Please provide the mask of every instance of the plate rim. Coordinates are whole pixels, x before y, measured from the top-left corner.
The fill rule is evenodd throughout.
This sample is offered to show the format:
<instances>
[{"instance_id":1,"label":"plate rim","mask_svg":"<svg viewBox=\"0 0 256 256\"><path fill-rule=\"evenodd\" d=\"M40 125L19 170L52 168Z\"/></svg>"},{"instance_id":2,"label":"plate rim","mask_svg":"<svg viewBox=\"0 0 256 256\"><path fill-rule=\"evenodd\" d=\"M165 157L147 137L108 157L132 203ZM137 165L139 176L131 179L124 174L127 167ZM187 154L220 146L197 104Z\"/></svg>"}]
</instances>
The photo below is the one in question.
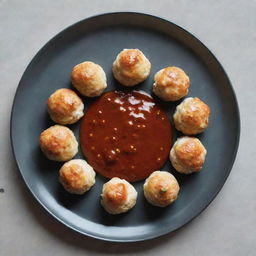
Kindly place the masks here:
<instances>
[{"instance_id":1,"label":"plate rim","mask_svg":"<svg viewBox=\"0 0 256 256\"><path fill-rule=\"evenodd\" d=\"M166 235L174 232L180 229L200 215L212 202L216 197L226 182L229 175L235 162L238 151L240 139L241 129L241 123L239 106L235 91L230 79L227 73L222 65L215 55L198 37L194 35L186 29L167 19L158 16L143 12L124 11L116 12L106 12L98 14L93 15L78 21L68 26L61 30L46 42L32 57L25 69L21 77L17 87L15 93L12 104L10 122L10 137L12 154L14 158L16 166L17 167L22 178L30 192L36 200L46 211L49 215L53 217L62 224L63 224L71 230L95 239L110 242L119 242L123 243L132 242L145 241ZM14 108L17 96L21 88L22 83L25 76L27 72L34 62L44 49L60 36L69 30L89 20L104 16L113 15L137 15L149 17L171 25L176 27L181 30L192 38L200 44L211 56L220 68L226 79L235 104L236 117L237 121L237 126L236 141L234 151L226 173L225 178L223 182L215 191L212 197L203 208L194 212L196 212L193 217L188 219L180 226L171 230L164 231L159 234L153 234L145 236L141 238L131 239L116 239L99 236L82 231L72 226L57 216L40 200L26 180L22 172L21 171L21 167L17 159L15 154L15 150L13 138L13 130Z\"/></svg>"}]
</instances>

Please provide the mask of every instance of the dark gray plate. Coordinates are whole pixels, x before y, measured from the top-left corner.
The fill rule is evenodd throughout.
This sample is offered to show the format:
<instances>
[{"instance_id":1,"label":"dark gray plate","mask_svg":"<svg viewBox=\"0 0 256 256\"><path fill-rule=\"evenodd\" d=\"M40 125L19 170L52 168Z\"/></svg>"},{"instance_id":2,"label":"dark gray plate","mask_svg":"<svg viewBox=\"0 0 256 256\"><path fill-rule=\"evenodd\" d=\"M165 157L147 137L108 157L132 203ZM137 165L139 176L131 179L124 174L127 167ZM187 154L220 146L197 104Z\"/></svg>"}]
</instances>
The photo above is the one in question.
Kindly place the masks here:
<instances>
[{"instance_id":1,"label":"dark gray plate","mask_svg":"<svg viewBox=\"0 0 256 256\"><path fill-rule=\"evenodd\" d=\"M238 106L231 84L221 65L210 51L197 39L191 34L174 24L159 18L143 14L133 13L111 13L90 18L77 23L61 32L46 44L33 59L26 70L18 87L13 106L11 124L11 135L13 150L19 169L29 189L42 206L57 219L69 227L83 234L100 239L112 241L137 241L153 238L175 230L187 223L200 213L213 199L222 187L232 167L238 147L240 126ZM138 200L134 209L127 213L117 216L111 216L102 209L99 202L102 185L106 180L98 174L96 185L86 194L82 196L74 196L64 191L58 182L58 170L62 164L47 160L39 150L38 137L41 132L52 124L46 111L46 101L50 94L57 89L63 87L72 87L70 83L70 71L74 65L86 60L91 60L101 65L106 72L108 80L107 92L121 87L114 81L111 71L112 63L115 57L124 48L138 48L142 50L152 63L152 71L150 77L143 83L134 88L151 93L152 83L154 73L165 66L173 65L183 68L191 79L191 88L188 96L196 96L208 103L212 111L209 127L206 132L199 136L208 151L206 162L201 173L186 176L180 175L174 171L169 162L164 166L163 170L171 171L177 178L181 186L179 198L174 204L164 209L154 207L148 204L143 197L142 181L134 184L138 192ZM170 118L177 103L168 103L163 105ZM78 138L79 123L71 126ZM88 107L90 100L85 98L85 103ZM75 158L82 157L81 152Z\"/></svg>"}]
</instances>

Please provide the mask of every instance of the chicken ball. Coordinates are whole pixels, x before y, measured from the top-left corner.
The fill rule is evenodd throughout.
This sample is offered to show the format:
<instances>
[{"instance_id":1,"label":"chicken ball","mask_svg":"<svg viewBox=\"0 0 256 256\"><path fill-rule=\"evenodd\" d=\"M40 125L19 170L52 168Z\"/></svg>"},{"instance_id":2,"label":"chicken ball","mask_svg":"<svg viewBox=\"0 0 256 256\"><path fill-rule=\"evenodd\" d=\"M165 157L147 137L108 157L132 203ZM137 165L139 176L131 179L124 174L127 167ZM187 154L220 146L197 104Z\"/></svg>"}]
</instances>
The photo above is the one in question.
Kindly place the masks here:
<instances>
[{"instance_id":1,"label":"chicken ball","mask_svg":"<svg viewBox=\"0 0 256 256\"><path fill-rule=\"evenodd\" d=\"M115 177L103 185L103 187L101 197L101 203L104 208L108 213L113 214L118 214L126 212L135 206L137 198L137 192L133 186L128 182L126 180Z\"/></svg>"},{"instance_id":2,"label":"chicken ball","mask_svg":"<svg viewBox=\"0 0 256 256\"><path fill-rule=\"evenodd\" d=\"M149 76L151 68L151 64L150 62L142 52L138 49L125 49L119 53L114 61L112 69L114 77L123 85L128 86L133 86L143 81Z\"/></svg>"},{"instance_id":3,"label":"chicken ball","mask_svg":"<svg viewBox=\"0 0 256 256\"><path fill-rule=\"evenodd\" d=\"M86 61L75 66L72 71L71 76L71 81L74 87L83 95L89 97L95 97L101 95L107 86L106 77L106 75L104 71L101 66L92 62L88 61Z\"/></svg>"},{"instance_id":4,"label":"chicken ball","mask_svg":"<svg viewBox=\"0 0 256 256\"><path fill-rule=\"evenodd\" d=\"M176 101L187 95L188 93L189 88L190 84L190 79L182 69L177 67L167 67L163 69L162 69L156 73L154 77L153 92L160 98L165 101Z\"/></svg>"},{"instance_id":5,"label":"chicken ball","mask_svg":"<svg viewBox=\"0 0 256 256\"><path fill-rule=\"evenodd\" d=\"M170 152L170 159L173 166L178 172L186 174L189 174L193 172L199 172L202 168L205 161L206 154L207 152L205 148L198 138L185 136L178 139L177 140L174 144Z\"/></svg>"},{"instance_id":6,"label":"chicken ball","mask_svg":"<svg viewBox=\"0 0 256 256\"><path fill-rule=\"evenodd\" d=\"M65 163L61 168L59 172L59 179L61 184L62 184L66 191L67 191L74 194L83 194L91 188L95 183L95 172L91 166L84 160L80 159L74 159Z\"/></svg>"},{"instance_id":7,"label":"chicken ball","mask_svg":"<svg viewBox=\"0 0 256 256\"><path fill-rule=\"evenodd\" d=\"M64 126L58 125L54 125L43 131L40 135L39 141L40 143L40 147L42 151L48 159L56 161L67 161L71 159L77 154L78 150L78 143L72 131L68 128Z\"/></svg>"},{"instance_id":8,"label":"chicken ball","mask_svg":"<svg viewBox=\"0 0 256 256\"><path fill-rule=\"evenodd\" d=\"M165 207L169 205L175 201L177 199L180 188L178 183L176 179L173 175L168 172L164 171L155 171L147 178L145 182L143 187L144 191L144 195L147 201L153 205L156 206L161 207Z\"/></svg>"},{"instance_id":9,"label":"chicken ball","mask_svg":"<svg viewBox=\"0 0 256 256\"><path fill-rule=\"evenodd\" d=\"M84 115L83 111L84 109L84 105L82 101L75 92L69 89L63 88L59 89L52 94L49 98L47 104L48 108L48 112L52 120L57 123L65 125L66 124L72 124L76 122Z\"/></svg>"},{"instance_id":10,"label":"chicken ball","mask_svg":"<svg viewBox=\"0 0 256 256\"><path fill-rule=\"evenodd\" d=\"M176 129L187 135L194 135L200 133L202 133L208 126L209 119L210 113L211 111L209 106L201 100L198 98L194 98L191 97L187 98L180 104L177 107L173 117Z\"/></svg>"}]
</instances>

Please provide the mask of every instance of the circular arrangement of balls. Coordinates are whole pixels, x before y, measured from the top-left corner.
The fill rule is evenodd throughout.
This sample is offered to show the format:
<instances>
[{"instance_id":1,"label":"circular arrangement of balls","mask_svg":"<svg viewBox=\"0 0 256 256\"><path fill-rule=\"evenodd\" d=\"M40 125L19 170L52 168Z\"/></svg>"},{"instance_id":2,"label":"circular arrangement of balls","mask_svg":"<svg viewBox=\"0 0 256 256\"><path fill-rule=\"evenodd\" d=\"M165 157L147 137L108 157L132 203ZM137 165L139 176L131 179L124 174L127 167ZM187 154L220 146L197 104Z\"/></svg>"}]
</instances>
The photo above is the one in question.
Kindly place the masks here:
<instances>
[{"instance_id":1,"label":"circular arrangement of balls","mask_svg":"<svg viewBox=\"0 0 256 256\"><path fill-rule=\"evenodd\" d=\"M95 172L91 166L83 159L76 159L70 160L78 153L78 143L72 131L63 125L73 124L83 117L84 113L84 106L83 102L75 92L69 89L63 88L54 92L49 98L47 103L48 111L51 119L58 124L50 127L42 132L40 136L40 148L47 158L51 160L65 162L59 171L59 180L67 192L78 194L83 194L91 188L95 183ZM151 68L151 63L141 51L137 49L124 49L117 56L113 64L112 71L116 80L125 86L133 86L145 80L149 76ZM184 136L177 139L170 151L170 160L173 166L179 173L186 174L200 171L203 166L207 152L205 148L198 138L188 136ZM202 132L207 128L210 112L210 107L198 98L192 98L190 97L183 100L183 102L177 106L173 117L175 128L180 131L185 135L194 135ZM111 214L119 214L127 211L135 206L137 198L137 192L133 186L126 180L114 177L103 185L101 197L101 203L105 210ZM164 101L176 101L182 98L188 94L190 83L189 78L181 68L175 67L167 67L157 72L154 77L153 91L158 97ZM162 171L154 171L146 180L143 187L144 191L144 195L148 202L159 207L165 207L169 205L177 199L180 188L178 183L174 176L168 172ZM90 61L86 61L75 66L72 71L71 76L71 81L74 87L83 95L89 97L95 97L101 95L107 86L106 76L102 67Z\"/></svg>"}]
</instances>

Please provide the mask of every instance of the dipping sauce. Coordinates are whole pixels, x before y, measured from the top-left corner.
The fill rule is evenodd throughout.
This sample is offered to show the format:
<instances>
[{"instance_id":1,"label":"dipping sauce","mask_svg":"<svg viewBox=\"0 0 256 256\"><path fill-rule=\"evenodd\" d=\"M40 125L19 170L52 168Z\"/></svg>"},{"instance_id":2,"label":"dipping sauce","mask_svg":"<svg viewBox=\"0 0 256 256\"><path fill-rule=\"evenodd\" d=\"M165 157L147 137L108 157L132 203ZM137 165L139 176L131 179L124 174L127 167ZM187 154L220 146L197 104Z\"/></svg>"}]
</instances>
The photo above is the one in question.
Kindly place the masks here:
<instances>
[{"instance_id":1,"label":"dipping sauce","mask_svg":"<svg viewBox=\"0 0 256 256\"><path fill-rule=\"evenodd\" d=\"M131 181L136 181L147 178L153 172L160 169L164 164L168 157L170 151L172 136L172 128L169 120L165 113L150 95L139 91L123 92L115 91L106 93L90 105L81 123L80 130L80 139L82 151L90 165L94 168L95 171L108 178L119 177Z\"/></svg>"}]
</instances>

